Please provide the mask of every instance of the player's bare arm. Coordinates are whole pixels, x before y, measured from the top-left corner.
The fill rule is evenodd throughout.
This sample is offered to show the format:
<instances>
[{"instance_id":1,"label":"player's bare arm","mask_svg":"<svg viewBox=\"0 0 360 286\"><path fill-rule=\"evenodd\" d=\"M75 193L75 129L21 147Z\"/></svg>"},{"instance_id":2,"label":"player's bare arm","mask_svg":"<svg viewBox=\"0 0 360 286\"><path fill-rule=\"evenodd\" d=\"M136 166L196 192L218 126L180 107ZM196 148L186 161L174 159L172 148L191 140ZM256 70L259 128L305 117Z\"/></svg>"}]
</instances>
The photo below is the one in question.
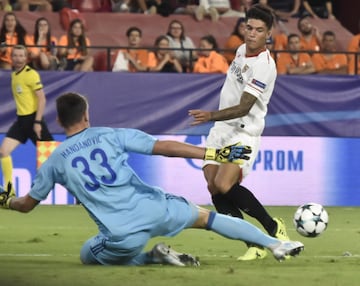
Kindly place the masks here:
<instances>
[{"instance_id":1,"label":"player's bare arm","mask_svg":"<svg viewBox=\"0 0 360 286\"><path fill-rule=\"evenodd\" d=\"M256 97L246 92L244 92L242 96L239 104L228 108L216 111L191 110L189 110L189 115L193 117L194 121L191 124L192 126L204 123L210 121L220 121L232 119L237 118L244 116L249 113L250 110L255 103L257 99Z\"/></svg>"}]
</instances>

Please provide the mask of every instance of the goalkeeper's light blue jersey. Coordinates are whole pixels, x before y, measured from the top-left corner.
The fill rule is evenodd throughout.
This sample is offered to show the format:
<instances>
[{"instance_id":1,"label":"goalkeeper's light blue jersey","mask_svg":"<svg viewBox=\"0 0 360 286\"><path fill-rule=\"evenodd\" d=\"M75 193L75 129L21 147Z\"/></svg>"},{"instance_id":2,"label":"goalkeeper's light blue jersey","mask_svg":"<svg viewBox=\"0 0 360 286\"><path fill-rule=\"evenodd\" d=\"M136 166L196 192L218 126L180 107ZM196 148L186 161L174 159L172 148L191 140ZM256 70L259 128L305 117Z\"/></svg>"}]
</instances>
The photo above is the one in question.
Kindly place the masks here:
<instances>
[{"instance_id":1,"label":"goalkeeper's light blue jersey","mask_svg":"<svg viewBox=\"0 0 360 286\"><path fill-rule=\"evenodd\" d=\"M56 183L61 184L81 202L98 225L100 231L110 239L119 240L123 238L128 234L150 228L166 213L165 194L161 189L145 184L127 163L128 152L134 152L144 154L151 154L157 139L139 130L131 129L117 129L100 127L98 128L89 128L68 138L62 142L49 158L40 168L34 180L33 185L29 194L33 198L40 201L45 199Z\"/></svg>"}]
</instances>

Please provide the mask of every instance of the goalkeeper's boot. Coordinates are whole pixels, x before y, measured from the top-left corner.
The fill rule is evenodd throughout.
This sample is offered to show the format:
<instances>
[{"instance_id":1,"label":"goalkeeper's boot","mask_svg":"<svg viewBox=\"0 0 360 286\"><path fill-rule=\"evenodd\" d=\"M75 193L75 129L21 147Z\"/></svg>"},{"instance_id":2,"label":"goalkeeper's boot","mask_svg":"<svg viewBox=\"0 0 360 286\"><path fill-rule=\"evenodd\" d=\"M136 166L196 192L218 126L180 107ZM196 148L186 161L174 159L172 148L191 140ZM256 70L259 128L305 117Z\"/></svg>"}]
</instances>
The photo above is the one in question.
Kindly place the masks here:
<instances>
[{"instance_id":1,"label":"goalkeeper's boot","mask_svg":"<svg viewBox=\"0 0 360 286\"><path fill-rule=\"evenodd\" d=\"M263 248L258 246L252 246L254 245L250 246L244 255L237 258L237 260L242 261L248 261L260 259L264 259L267 255L267 253L266 249Z\"/></svg>"},{"instance_id":2,"label":"goalkeeper's boot","mask_svg":"<svg viewBox=\"0 0 360 286\"><path fill-rule=\"evenodd\" d=\"M290 240L290 239L287 233L286 228L284 221L280 218L273 218L273 219L277 224L277 226L275 232L273 236L279 239L279 240L286 241Z\"/></svg>"},{"instance_id":3,"label":"goalkeeper's boot","mask_svg":"<svg viewBox=\"0 0 360 286\"><path fill-rule=\"evenodd\" d=\"M303 249L304 251L304 246L301 242L295 241L282 241L274 247L270 247L275 258L280 262L284 260L289 256L297 256Z\"/></svg>"},{"instance_id":4,"label":"goalkeeper's boot","mask_svg":"<svg viewBox=\"0 0 360 286\"><path fill-rule=\"evenodd\" d=\"M178 266L200 266L200 263L197 258L193 257L192 255L183 253L179 253L172 249L168 246L163 243L159 243L154 246L152 250L152 254L155 258L159 260L159 263Z\"/></svg>"}]
</instances>

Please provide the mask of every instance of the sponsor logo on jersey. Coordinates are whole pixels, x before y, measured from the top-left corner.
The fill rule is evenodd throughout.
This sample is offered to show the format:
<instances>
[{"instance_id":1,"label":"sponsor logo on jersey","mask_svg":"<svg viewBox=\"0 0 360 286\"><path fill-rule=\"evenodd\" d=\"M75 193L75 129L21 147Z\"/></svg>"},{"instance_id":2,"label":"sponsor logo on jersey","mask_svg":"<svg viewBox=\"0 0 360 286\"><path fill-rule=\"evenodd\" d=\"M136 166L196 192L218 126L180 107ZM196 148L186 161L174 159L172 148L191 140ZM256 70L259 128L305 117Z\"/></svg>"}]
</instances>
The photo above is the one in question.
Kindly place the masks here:
<instances>
[{"instance_id":1,"label":"sponsor logo on jersey","mask_svg":"<svg viewBox=\"0 0 360 286\"><path fill-rule=\"evenodd\" d=\"M267 85L262 82L255 79L253 79L252 81L252 85L253 84L263 89L265 89L266 86Z\"/></svg>"}]
</instances>

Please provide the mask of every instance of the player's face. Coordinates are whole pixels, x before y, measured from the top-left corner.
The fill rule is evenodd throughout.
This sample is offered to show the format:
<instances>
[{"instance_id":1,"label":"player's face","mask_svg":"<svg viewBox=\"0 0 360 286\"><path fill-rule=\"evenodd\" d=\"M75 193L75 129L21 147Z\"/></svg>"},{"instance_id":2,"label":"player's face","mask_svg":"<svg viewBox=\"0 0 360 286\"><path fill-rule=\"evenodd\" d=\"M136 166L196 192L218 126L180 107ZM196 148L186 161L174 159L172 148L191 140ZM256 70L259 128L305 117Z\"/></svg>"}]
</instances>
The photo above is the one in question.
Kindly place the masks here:
<instances>
[{"instance_id":1,"label":"player's face","mask_svg":"<svg viewBox=\"0 0 360 286\"><path fill-rule=\"evenodd\" d=\"M15 70L19 70L24 67L27 61L27 55L25 50L19 49L14 49L12 52L12 62L15 69Z\"/></svg>"},{"instance_id":2,"label":"player's face","mask_svg":"<svg viewBox=\"0 0 360 286\"><path fill-rule=\"evenodd\" d=\"M256 19L249 19L247 22L245 33L245 40L247 52L247 54L255 54L261 51L265 46L266 40L271 34L269 30L267 29L266 25L263 21Z\"/></svg>"}]
</instances>

